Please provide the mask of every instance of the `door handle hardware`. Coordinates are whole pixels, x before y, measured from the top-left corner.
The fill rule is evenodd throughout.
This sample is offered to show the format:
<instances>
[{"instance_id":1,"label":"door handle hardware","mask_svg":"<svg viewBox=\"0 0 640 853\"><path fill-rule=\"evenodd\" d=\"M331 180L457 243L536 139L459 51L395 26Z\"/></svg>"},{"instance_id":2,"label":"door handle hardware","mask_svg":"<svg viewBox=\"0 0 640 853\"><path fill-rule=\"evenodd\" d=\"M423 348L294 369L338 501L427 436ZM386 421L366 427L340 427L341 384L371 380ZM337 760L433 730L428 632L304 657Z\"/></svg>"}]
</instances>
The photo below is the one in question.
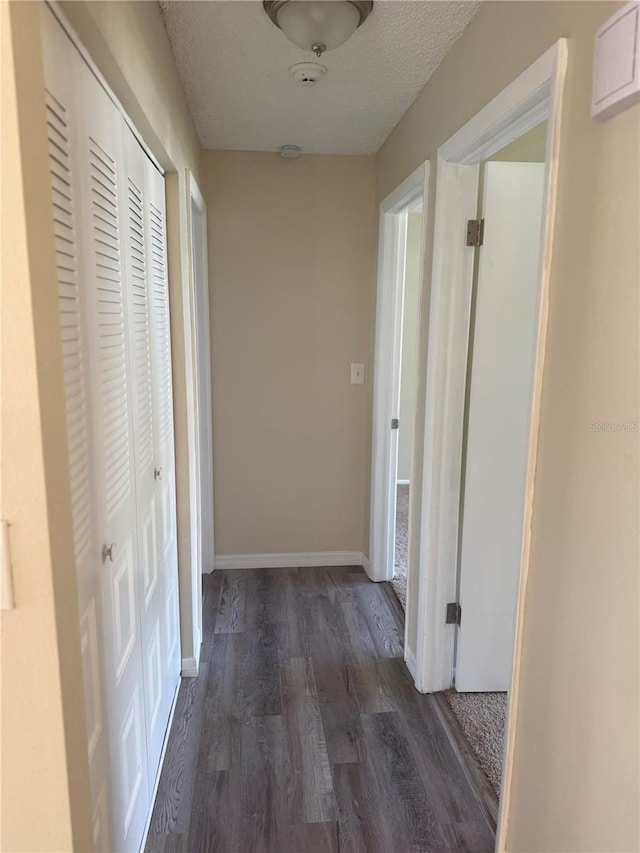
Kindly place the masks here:
<instances>
[{"instance_id":1,"label":"door handle hardware","mask_svg":"<svg viewBox=\"0 0 640 853\"><path fill-rule=\"evenodd\" d=\"M154 480L156 480L161 479L162 475L162 469L161 467L159 468L154 468Z\"/></svg>"},{"instance_id":2,"label":"door handle hardware","mask_svg":"<svg viewBox=\"0 0 640 853\"><path fill-rule=\"evenodd\" d=\"M114 561L115 543L108 546L105 544L102 549L102 561L105 562L108 558L112 562Z\"/></svg>"}]
</instances>

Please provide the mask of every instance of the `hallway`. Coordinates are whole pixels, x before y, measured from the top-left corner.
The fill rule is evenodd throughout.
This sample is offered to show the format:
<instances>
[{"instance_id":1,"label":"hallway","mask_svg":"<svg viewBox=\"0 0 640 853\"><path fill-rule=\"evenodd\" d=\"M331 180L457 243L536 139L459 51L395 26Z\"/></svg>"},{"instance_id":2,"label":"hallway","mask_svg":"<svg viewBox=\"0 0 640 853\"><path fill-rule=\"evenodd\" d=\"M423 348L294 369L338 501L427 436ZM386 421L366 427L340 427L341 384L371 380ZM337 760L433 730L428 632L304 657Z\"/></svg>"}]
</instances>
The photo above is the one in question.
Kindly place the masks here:
<instances>
[{"instance_id":1,"label":"hallway","mask_svg":"<svg viewBox=\"0 0 640 853\"><path fill-rule=\"evenodd\" d=\"M240 853L255 851L326 853L345 850L386 853L493 850L493 832L485 821L441 725L433 700L416 692L402 659L403 640L402 613L389 584L372 584L361 569L348 568L218 571L205 577L204 632L200 677L182 683L146 848L149 853L157 851Z\"/></svg>"}]
</instances>

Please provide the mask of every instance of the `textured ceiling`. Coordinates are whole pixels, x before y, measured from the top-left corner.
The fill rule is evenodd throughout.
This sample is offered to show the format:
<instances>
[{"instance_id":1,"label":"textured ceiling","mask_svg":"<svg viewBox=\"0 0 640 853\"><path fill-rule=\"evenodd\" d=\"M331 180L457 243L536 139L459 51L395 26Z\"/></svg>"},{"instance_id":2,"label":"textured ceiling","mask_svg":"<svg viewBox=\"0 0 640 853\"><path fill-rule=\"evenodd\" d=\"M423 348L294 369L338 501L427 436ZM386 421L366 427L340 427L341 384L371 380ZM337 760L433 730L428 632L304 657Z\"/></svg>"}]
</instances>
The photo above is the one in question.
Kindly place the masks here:
<instances>
[{"instance_id":1,"label":"textured ceiling","mask_svg":"<svg viewBox=\"0 0 640 853\"><path fill-rule=\"evenodd\" d=\"M257 0L181 0L160 3L166 26L202 147L207 149L276 150L283 144L297 144L307 153L365 154L377 151L475 13L480 2L449 0L376 0L370 17L343 46L326 53L320 61L329 69L326 75L314 86L300 84L292 78L287 69L299 61L313 61L316 57L292 45L267 17Z\"/></svg>"}]
</instances>

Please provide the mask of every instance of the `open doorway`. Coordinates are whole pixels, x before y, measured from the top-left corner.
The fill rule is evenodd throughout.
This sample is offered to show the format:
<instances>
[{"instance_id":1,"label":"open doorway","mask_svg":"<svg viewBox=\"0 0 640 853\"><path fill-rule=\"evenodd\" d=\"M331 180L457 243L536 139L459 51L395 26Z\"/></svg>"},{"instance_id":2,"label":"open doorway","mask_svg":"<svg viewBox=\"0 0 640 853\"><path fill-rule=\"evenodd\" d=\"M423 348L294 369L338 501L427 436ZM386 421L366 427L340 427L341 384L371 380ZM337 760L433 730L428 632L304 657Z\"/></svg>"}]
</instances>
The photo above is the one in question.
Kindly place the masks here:
<instances>
[{"instance_id":1,"label":"open doorway","mask_svg":"<svg viewBox=\"0 0 640 853\"><path fill-rule=\"evenodd\" d=\"M199 189L191 176L190 189L192 259L195 339L195 368L197 395L196 394L198 448L197 479L199 494L199 512L200 564L203 573L211 573L214 567L213 465L211 379L210 316L207 253L207 215L205 202Z\"/></svg>"},{"instance_id":2,"label":"open doorway","mask_svg":"<svg viewBox=\"0 0 640 853\"><path fill-rule=\"evenodd\" d=\"M515 624L525 502L528 449L536 355L540 273L540 245L543 211L547 124L545 120L481 163L478 198L478 234L470 235L470 243L476 241L465 396L456 599L459 606L455 634L453 687L444 693L448 703L496 797L500 791L508 697L515 640Z\"/></svg>"},{"instance_id":3,"label":"open doorway","mask_svg":"<svg viewBox=\"0 0 640 853\"><path fill-rule=\"evenodd\" d=\"M409 547L410 486L413 451L417 347L417 322L423 274L424 220L428 182L428 163L424 163L383 201L380 208L379 271L376 308L376 329L375 336L371 506L368 574L374 581L391 581L403 608L407 608L407 583Z\"/></svg>"},{"instance_id":4,"label":"open doorway","mask_svg":"<svg viewBox=\"0 0 640 853\"><path fill-rule=\"evenodd\" d=\"M423 199L419 198L401 214L406 217L404 248L404 268L402 302L402 322L400 356L398 450L397 456L394 564L392 586L403 608L406 609L409 544L409 513L416 387L418 317L422 261Z\"/></svg>"}]
</instances>

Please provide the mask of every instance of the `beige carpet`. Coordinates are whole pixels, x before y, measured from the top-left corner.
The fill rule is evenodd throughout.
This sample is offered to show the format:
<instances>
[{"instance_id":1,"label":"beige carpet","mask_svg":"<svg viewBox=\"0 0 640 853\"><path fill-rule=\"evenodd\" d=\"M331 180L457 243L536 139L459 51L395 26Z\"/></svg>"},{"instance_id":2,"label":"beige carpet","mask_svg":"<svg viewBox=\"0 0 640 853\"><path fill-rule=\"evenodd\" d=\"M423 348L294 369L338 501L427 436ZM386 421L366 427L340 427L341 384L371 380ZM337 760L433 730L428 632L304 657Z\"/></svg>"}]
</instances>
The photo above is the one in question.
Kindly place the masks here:
<instances>
[{"instance_id":1,"label":"beige carpet","mask_svg":"<svg viewBox=\"0 0 640 853\"><path fill-rule=\"evenodd\" d=\"M392 581L392 586L403 608L406 609L407 572L408 558L408 521L409 499L409 485L397 485L396 524L395 565L394 577Z\"/></svg>"},{"instance_id":2,"label":"beige carpet","mask_svg":"<svg viewBox=\"0 0 640 853\"><path fill-rule=\"evenodd\" d=\"M503 755L507 710L507 693L498 692L482 693L459 693L454 690L448 690L444 694L468 741L495 793L499 797L503 759Z\"/></svg>"}]
</instances>

